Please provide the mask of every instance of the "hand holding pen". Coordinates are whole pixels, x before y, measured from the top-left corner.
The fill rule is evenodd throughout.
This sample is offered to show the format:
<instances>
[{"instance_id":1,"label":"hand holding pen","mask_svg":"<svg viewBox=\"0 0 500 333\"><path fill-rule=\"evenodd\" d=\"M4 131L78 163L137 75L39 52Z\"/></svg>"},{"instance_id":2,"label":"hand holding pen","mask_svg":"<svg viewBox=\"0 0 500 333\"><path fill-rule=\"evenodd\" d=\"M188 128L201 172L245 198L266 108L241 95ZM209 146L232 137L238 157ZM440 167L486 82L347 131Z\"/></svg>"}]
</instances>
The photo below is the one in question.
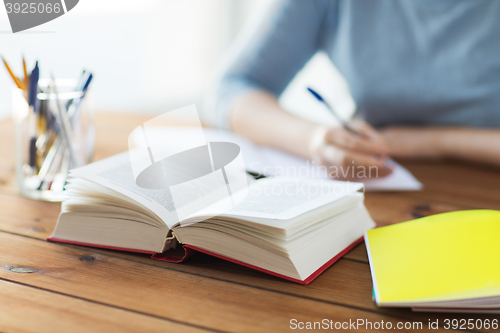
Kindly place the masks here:
<instances>
[{"instance_id":1,"label":"hand holding pen","mask_svg":"<svg viewBox=\"0 0 500 333\"><path fill-rule=\"evenodd\" d=\"M311 141L310 150L311 156L315 164L321 165L327 167L331 178L344 179L376 178L386 176L392 172L393 163L388 156L389 148L384 138L378 132L365 122L359 119L354 120L349 122L342 119L334 110L317 92L310 88L307 90L319 101L323 103L340 123L343 127L321 127L314 133Z\"/></svg>"}]
</instances>

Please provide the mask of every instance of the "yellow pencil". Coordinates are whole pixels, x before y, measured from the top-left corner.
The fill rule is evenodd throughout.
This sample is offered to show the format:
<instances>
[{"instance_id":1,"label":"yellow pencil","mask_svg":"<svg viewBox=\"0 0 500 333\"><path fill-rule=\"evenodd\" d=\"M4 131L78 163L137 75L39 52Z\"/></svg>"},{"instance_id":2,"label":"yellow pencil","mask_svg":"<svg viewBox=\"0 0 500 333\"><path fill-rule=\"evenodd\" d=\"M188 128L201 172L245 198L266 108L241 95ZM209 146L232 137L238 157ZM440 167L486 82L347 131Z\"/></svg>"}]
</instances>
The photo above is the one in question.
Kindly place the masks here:
<instances>
[{"instance_id":1,"label":"yellow pencil","mask_svg":"<svg viewBox=\"0 0 500 333\"><path fill-rule=\"evenodd\" d=\"M13 79L15 83L19 89L23 89L22 83L21 83L20 79L15 76L10 67L4 58L2 56L2 59L4 63L7 70Z\"/></svg>"},{"instance_id":2,"label":"yellow pencil","mask_svg":"<svg viewBox=\"0 0 500 333\"><path fill-rule=\"evenodd\" d=\"M24 56L23 57L22 61L23 65L24 77L23 81L26 92L28 90L29 82L29 75L28 75L26 62Z\"/></svg>"}]
</instances>

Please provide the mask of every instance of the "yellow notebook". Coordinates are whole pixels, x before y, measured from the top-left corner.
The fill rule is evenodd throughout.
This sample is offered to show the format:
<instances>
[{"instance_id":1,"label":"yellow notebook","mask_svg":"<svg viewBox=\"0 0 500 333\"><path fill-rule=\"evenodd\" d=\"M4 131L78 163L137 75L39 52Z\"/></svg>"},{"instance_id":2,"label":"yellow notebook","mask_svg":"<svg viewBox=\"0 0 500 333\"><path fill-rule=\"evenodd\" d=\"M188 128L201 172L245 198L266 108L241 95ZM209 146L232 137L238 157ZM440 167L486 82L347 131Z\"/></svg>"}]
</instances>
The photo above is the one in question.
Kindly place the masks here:
<instances>
[{"instance_id":1,"label":"yellow notebook","mask_svg":"<svg viewBox=\"0 0 500 333\"><path fill-rule=\"evenodd\" d=\"M365 239L369 257L376 303L380 306L400 306L423 310L427 309L453 311L500 312L500 211L488 210L472 210L439 214L415 220L367 231Z\"/></svg>"}]
</instances>

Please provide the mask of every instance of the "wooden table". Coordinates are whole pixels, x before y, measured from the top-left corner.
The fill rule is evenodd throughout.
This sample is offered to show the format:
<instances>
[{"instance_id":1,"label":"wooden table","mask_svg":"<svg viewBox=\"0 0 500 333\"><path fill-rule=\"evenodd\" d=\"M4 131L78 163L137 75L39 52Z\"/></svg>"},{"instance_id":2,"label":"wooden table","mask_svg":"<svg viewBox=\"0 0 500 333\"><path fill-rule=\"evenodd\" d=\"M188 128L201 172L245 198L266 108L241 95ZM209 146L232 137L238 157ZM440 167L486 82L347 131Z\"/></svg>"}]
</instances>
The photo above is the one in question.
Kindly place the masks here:
<instances>
[{"instance_id":1,"label":"wooden table","mask_svg":"<svg viewBox=\"0 0 500 333\"><path fill-rule=\"evenodd\" d=\"M174 264L152 260L149 256L46 242L45 238L52 233L60 208L60 204L34 201L19 196L15 187L13 129L12 121L2 121L0 127L0 232L0 331L60 332L97 331L163 332L238 331L270 332L290 331L290 319L309 323L326 319L336 322L347 322L362 319L372 322L391 322L394 327L400 322L422 322L425 332L429 321L439 320L439 330L444 331L444 318L498 319L498 316L415 313L407 309L376 308L372 300L372 283L364 244L360 245L331 267L308 286L299 285L224 261L201 254L193 257L183 264ZM366 193L366 204L375 221L382 226L440 212L476 208L500 209L500 172L494 169L454 162L403 162L425 185L425 191L409 192ZM98 114L96 119L97 135L96 160L127 150L127 134L149 117Z\"/></svg>"}]
</instances>

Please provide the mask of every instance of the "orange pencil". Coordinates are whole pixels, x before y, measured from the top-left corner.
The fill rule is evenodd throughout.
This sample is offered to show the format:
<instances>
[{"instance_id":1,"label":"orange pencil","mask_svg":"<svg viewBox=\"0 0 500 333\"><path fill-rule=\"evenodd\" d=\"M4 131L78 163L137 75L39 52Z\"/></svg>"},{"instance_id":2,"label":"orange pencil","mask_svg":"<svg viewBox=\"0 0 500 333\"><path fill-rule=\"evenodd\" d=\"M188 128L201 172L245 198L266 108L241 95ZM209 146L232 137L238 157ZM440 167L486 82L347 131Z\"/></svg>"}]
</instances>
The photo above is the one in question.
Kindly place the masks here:
<instances>
[{"instance_id":1,"label":"orange pencil","mask_svg":"<svg viewBox=\"0 0 500 333\"><path fill-rule=\"evenodd\" d=\"M19 89L23 89L22 83L21 83L20 79L15 76L10 67L3 57L2 58L2 59L9 73L13 79L15 83Z\"/></svg>"},{"instance_id":2,"label":"orange pencil","mask_svg":"<svg viewBox=\"0 0 500 333\"><path fill-rule=\"evenodd\" d=\"M23 57L22 61L23 65L24 77L23 81L26 92L28 90L29 82L29 75L28 75L26 62L24 56Z\"/></svg>"}]
</instances>

